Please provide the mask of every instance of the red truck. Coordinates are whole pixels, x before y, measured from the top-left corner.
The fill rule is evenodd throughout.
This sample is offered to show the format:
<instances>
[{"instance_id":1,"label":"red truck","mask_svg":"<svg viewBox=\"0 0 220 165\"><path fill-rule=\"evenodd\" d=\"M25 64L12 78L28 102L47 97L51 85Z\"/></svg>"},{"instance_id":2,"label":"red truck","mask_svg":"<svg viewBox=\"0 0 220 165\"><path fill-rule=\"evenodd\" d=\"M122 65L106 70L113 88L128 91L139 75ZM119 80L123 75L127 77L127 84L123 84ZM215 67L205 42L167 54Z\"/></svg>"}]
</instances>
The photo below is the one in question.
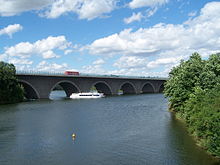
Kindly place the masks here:
<instances>
[{"instance_id":1,"label":"red truck","mask_svg":"<svg viewBox=\"0 0 220 165\"><path fill-rule=\"evenodd\" d=\"M65 71L64 74L67 75L79 75L79 72L75 71Z\"/></svg>"}]
</instances>

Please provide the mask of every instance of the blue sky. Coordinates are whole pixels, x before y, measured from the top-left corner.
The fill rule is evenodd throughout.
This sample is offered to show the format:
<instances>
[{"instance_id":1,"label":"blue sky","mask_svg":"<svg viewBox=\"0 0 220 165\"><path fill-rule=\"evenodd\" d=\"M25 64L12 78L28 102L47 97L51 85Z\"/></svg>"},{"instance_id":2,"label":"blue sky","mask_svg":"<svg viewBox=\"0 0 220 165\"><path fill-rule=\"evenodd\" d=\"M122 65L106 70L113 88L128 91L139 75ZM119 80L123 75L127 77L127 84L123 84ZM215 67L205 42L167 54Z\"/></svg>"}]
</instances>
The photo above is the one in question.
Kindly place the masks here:
<instances>
[{"instance_id":1,"label":"blue sky","mask_svg":"<svg viewBox=\"0 0 220 165\"><path fill-rule=\"evenodd\" d=\"M214 1L202 0L196 1L188 0L37 0L0 0L0 60L12 63L16 66L17 70L26 70L63 72L66 70L76 70L83 73L100 74L110 74L144 76L167 76L171 68L179 63L181 59L186 59L194 52L199 52L203 58L207 58L212 53L220 52L220 1Z\"/></svg>"}]
</instances>

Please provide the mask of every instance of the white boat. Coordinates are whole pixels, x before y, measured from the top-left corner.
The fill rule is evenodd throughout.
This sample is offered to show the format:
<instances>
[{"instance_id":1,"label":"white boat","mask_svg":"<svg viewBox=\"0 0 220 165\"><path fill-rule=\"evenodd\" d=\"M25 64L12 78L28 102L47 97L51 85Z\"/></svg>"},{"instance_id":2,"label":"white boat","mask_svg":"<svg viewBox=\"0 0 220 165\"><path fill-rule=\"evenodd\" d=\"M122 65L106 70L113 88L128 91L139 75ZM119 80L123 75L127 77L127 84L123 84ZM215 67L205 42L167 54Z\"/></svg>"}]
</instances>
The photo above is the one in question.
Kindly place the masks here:
<instances>
[{"instance_id":1,"label":"white boat","mask_svg":"<svg viewBox=\"0 0 220 165\"><path fill-rule=\"evenodd\" d=\"M75 99L82 99L87 98L85 99L96 98L100 98L104 97L104 94L103 93L93 92L90 92L86 93L72 93L70 96L70 98Z\"/></svg>"}]
</instances>

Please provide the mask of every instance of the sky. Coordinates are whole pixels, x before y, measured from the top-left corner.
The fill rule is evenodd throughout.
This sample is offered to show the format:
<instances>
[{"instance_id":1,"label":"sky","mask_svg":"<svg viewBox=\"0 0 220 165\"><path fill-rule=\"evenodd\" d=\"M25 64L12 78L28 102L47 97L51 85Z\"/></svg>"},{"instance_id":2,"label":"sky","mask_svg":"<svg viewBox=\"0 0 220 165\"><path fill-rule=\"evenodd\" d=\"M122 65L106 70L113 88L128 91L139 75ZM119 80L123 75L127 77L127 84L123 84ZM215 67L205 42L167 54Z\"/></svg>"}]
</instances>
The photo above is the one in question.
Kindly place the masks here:
<instances>
[{"instance_id":1,"label":"sky","mask_svg":"<svg viewBox=\"0 0 220 165\"><path fill-rule=\"evenodd\" d=\"M63 72L66 70L72 70L90 74L109 74L139 76L152 76L167 77L171 69L175 66L179 64L180 60L187 60L192 53L197 52L206 60L211 54L220 52L220 1L200 0L0 0L0 60L14 64L17 70L52 72Z\"/></svg>"}]
</instances>

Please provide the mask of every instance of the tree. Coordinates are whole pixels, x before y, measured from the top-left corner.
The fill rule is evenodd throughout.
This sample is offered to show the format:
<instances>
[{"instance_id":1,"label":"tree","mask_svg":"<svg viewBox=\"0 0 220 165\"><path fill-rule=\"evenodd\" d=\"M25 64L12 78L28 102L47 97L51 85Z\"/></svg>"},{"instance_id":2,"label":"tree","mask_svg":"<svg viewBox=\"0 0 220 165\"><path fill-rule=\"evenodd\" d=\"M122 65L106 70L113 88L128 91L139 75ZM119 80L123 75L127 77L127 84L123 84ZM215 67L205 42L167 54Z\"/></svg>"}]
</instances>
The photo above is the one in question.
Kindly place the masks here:
<instances>
[{"instance_id":1,"label":"tree","mask_svg":"<svg viewBox=\"0 0 220 165\"><path fill-rule=\"evenodd\" d=\"M194 53L187 61L181 61L180 65L172 69L169 75L169 80L166 82L164 91L166 96L169 98L170 104L173 111L178 113L181 118L186 122L188 129L192 135L194 135L201 146L205 148L209 152L214 155L220 157L220 53L211 55L208 60L202 60L198 53Z\"/></svg>"},{"instance_id":2,"label":"tree","mask_svg":"<svg viewBox=\"0 0 220 165\"><path fill-rule=\"evenodd\" d=\"M19 85L18 81L15 75L16 71L15 67L13 64L9 64L4 62L0 62L0 104L14 103L19 102L23 100L24 96L23 88Z\"/></svg>"},{"instance_id":3,"label":"tree","mask_svg":"<svg viewBox=\"0 0 220 165\"><path fill-rule=\"evenodd\" d=\"M200 74L201 84L203 89L211 89L216 86L220 84L220 53L216 53L218 54L214 54L210 55L209 59L207 60L205 65L204 72Z\"/></svg>"},{"instance_id":4,"label":"tree","mask_svg":"<svg viewBox=\"0 0 220 165\"><path fill-rule=\"evenodd\" d=\"M204 69L205 62L203 61L198 53L193 53L191 57L190 57L188 61L181 61L180 65L176 67L173 68L169 74L169 79L165 84L164 94L169 98L171 108L175 110L175 111L179 111L183 110L183 106L185 102L189 99L189 95L194 91L194 87L199 86L200 86L200 76Z\"/></svg>"}]
</instances>

